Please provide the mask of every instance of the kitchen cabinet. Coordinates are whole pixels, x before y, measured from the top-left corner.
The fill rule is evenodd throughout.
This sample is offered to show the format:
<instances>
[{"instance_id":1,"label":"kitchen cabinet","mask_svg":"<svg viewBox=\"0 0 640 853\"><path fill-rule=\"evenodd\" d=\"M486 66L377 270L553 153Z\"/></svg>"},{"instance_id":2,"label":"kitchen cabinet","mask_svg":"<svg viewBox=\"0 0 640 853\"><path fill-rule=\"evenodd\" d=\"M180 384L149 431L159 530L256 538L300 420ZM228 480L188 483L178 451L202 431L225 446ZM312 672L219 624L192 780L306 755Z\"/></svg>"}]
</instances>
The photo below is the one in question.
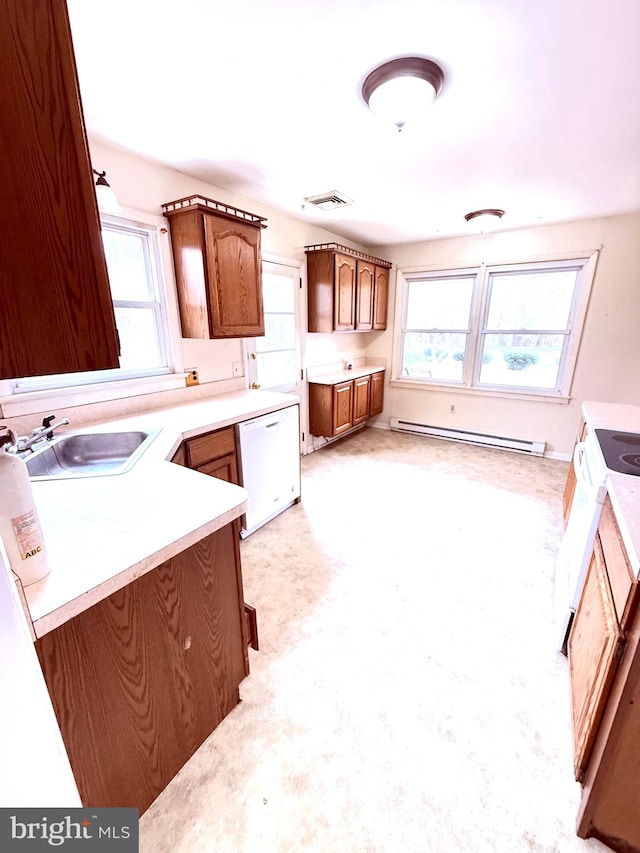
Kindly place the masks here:
<instances>
[{"instance_id":1,"label":"kitchen cabinet","mask_svg":"<svg viewBox=\"0 0 640 853\"><path fill-rule=\"evenodd\" d=\"M640 850L640 819L637 805L637 780L640 776L640 614L637 607L638 585L631 569L610 499L606 498L603 508L592 560L569 638L568 651L571 681L575 776L582 784L582 795L577 824L578 835L583 838L596 837L620 853Z\"/></svg>"},{"instance_id":2,"label":"kitchen cabinet","mask_svg":"<svg viewBox=\"0 0 640 853\"><path fill-rule=\"evenodd\" d=\"M388 305L389 289L389 268L377 265L375 268L373 330L386 330L387 324Z\"/></svg>"},{"instance_id":3,"label":"kitchen cabinet","mask_svg":"<svg viewBox=\"0 0 640 853\"><path fill-rule=\"evenodd\" d=\"M306 246L308 301L308 331L326 333L342 331L366 331L386 329L387 317L388 287L390 262L367 255L334 243Z\"/></svg>"},{"instance_id":4,"label":"kitchen cabinet","mask_svg":"<svg viewBox=\"0 0 640 853\"><path fill-rule=\"evenodd\" d=\"M384 401L384 393L385 371L371 374L371 386L370 397L369 418L379 414L383 411Z\"/></svg>"},{"instance_id":5,"label":"kitchen cabinet","mask_svg":"<svg viewBox=\"0 0 640 853\"><path fill-rule=\"evenodd\" d=\"M235 524L229 524L86 610L36 641L36 649L84 806L131 806L144 812L193 753L239 701L239 684L249 672L238 539Z\"/></svg>"},{"instance_id":6,"label":"kitchen cabinet","mask_svg":"<svg viewBox=\"0 0 640 853\"><path fill-rule=\"evenodd\" d=\"M211 476L239 485L240 481L238 469L235 433L234 427L229 427L207 433L200 436L188 439L184 442L185 458L186 466Z\"/></svg>"},{"instance_id":7,"label":"kitchen cabinet","mask_svg":"<svg viewBox=\"0 0 640 853\"><path fill-rule=\"evenodd\" d=\"M183 442L171 459L173 463L182 465L233 484L240 485L235 429L231 426L188 439ZM259 650L257 615L255 608L244 602L245 634L247 644L255 650ZM237 538L240 537L239 523L235 525Z\"/></svg>"},{"instance_id":8,"label":"kitchen cabinet","mask_svg":"<svg viewBox=\"0 0 640 853\"><path fill-rule=\"evenodd\" d=\"M354 391L353 394L353 415L352 422L354 426L367 420L369 416L370 402L371 376L365 376L353 380Z\"/></svg>"},{"instance_id":9,"label":"kitchen cabinet","mask_svg":"<svg viewBox=\"0 0 640 853\"><path fill-rule=\"evenodd\" d=\"M0 143L0 156L4 164L0 213L0 232L3 242L0 287L4 296L0 318L0 379L113 368L119 367L119 348L86 136L66 4L60 0L41 0L37 3L25 3L20 0L1 0L0 67L3 130Z\"/></svg>"},{"instance_id":10,"label":"kitchen cabinet","mask_svg":"<svg viewBox=\"0 0 640 853\"><path fill-rule=\"evenodd\" d=\"M182 331L183 337L208 339L263 336L265 332L264 325L262 286L261 229L266 226L264 218L202 196L193 196L164 204L163 211L169 222Z\"/></svg>"},{"instance_id":11,"label":"kitchen cabinet","mask_svg":"<svg viewBox=\"0 0 640 853\"><path fill-rule=\"evenodd\" d=\"M382 411L384 386L384 371L377 372L345 381L338 379L333 383L309 381L309 422L311 435L330 437L335 437L357 426Z\"/></svg>"}]
</instances>

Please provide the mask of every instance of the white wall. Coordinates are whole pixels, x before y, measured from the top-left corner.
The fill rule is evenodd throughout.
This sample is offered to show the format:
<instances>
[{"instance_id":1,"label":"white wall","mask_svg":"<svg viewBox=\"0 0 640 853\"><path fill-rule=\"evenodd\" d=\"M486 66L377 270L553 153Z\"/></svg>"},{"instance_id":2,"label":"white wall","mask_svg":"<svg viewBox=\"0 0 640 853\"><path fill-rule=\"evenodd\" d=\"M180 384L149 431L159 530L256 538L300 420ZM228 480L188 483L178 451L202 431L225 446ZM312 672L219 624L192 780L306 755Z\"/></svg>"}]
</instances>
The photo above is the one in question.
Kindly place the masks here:
<instances>
[{"instance_id":1,"label":"white wall","mask_svg":"<svg viewBox=\"0 0 640 853\"><path fill-rule=\"evenodd\" d=\"M470 237L379 247L371 251L394 262L396 267L477 265L481 262L500 263L547 258L562 258L564 253L584 252L585 256L601 248L571 391L571 403L524 401L446 391L387 387L382 421L394 416L443 426L546 441L550 452L563 455L570 454L580 417L580 406L586 400L640 404L640 222L640 213ZM391 364L396 277L392 270L389 328L367 347L367 355L386 358ZM449 411L453 403L455 414Z\"/></svg>"}]
</instances>

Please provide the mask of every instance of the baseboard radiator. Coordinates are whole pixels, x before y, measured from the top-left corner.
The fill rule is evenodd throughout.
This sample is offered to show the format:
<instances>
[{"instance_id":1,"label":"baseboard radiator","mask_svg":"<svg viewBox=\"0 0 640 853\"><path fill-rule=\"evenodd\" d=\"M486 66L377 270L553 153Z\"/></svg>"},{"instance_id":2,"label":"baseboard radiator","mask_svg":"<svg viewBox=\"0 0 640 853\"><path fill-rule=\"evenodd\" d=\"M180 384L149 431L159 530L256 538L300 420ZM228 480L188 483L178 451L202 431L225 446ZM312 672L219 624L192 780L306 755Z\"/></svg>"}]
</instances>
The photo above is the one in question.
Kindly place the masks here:
<instances>
[{"instance_id":1,"label":"baseboard radiator","mask_svg":"<svg viewBox=\"0 0 640 853\"><path fill-rule=\"evenodd\" d=\"M512 438L504 436L498 436L462 430L448 429L396 418L390 418L390 426L391 430L403 431L483 446L519 452L537 456L544 456L546 443Z\"/></svg>"}]
</instances>

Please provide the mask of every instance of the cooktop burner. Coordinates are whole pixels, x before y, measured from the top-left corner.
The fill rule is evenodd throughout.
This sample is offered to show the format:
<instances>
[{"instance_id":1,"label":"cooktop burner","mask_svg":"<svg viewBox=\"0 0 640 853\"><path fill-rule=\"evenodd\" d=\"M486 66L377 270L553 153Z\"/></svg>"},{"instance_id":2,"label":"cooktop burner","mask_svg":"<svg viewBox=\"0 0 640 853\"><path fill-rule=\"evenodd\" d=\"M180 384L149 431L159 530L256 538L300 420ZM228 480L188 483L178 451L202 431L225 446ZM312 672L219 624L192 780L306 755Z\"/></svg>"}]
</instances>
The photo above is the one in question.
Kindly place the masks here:
<instances>
[{"instance_id":1,"label":"cooktop burner","mask_svg":"<svg viewBox=\"0 0 640 853\"><path fill-rule=\"evenodd\" d=\"M607 468L618 473L640 476L640 434L603 429L596 429L595 433L604 457Z\"/></svg>"}]
</instances>

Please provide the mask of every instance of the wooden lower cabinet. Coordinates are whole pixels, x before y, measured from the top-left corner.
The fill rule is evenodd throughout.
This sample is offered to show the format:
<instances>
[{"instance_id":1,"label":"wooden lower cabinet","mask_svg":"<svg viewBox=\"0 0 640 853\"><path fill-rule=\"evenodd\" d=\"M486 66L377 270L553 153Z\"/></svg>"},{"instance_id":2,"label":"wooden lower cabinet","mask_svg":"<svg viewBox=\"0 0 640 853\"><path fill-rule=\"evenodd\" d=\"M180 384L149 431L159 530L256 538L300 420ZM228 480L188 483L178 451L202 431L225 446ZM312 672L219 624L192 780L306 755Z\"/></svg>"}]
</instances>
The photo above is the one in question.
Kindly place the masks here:
<instances>
[{"instance_id":1,"label":"wooden lower cabinet","mask_svg":"<svg viewBox=\"0 0 640 853\"><path fill-rule=\"evenodd\" d=\"M369 418L371 380L371 376L366 376L354 380L353 416L352 421L354 426L363 422Z\"/></svg>"},{"instance_id":2,"label":"wooden lower cabinet","mask_svg":"<svg viewBox=\"0 0 640 853\"><path fill-rule=\"evenodd\" d=\"M239 701L239 685L249 671L245 639L244 609L237 530L235 522L207 537L36 641L36 648L84 807L131 806L144 812L193 753Z\"/></svg>"},{"instance_id":3,"label":"wooden lower cabinet","mask_svg":"<svg viewBox=\"0 0 640 853\"><path fill-rule=\"evenodd\" d=\"M334 437L350 430L382 411L384 390L384 370L373 374L333 384L309 383L309 415L310 433L315 436Z\"/></svg>"},{"instance_id":4,"label":"wooden lower cabinet","mask_svg":"<svg viewBox=\"0 0 640 853\"><path fill-rule=\"evenodd\" d=\"M582 794L577 823L577 834L583 838L596 837L619 853L640 853L640 797L638 785L640 778L640 613L637 606L638 584L629 564L611 504L607 497L599 525L593 557L569 638L568 652L570 665L574 734L574 759L576 776L582 784Z\"/></svg>"}]
</instances>

